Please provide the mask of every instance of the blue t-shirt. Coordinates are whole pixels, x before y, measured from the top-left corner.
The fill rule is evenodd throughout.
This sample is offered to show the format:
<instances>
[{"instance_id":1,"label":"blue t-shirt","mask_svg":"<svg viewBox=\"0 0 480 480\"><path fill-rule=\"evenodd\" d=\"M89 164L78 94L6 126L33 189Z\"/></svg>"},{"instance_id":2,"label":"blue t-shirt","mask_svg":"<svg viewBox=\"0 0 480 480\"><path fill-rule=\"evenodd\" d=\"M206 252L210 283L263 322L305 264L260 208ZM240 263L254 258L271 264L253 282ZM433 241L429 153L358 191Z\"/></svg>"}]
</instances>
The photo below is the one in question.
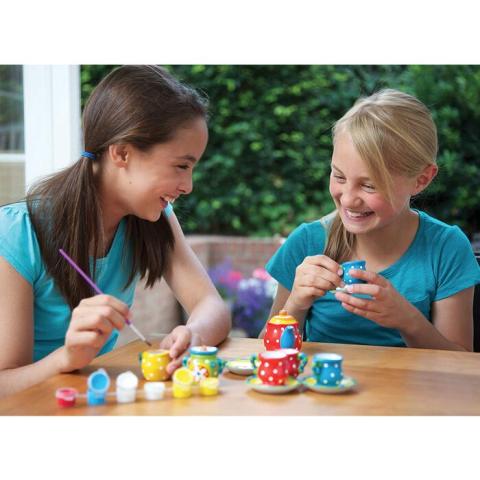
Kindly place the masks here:
<instances>
[{"instance_id":1,"label":"blue t-shirt","mask_svg":"<svg viewBox=\"0 0 480 480\"><path fill-rule=\"evenodd\" d=\"M391 282L398 292L417 308L427 319L431 320L431 304L453 295L480 282L480 270L467 237L457 226L450 226L418 210L419 225L413 241L402 257L395 263L379 273ZM351 313L343 308L332 292L327 292L325 296L317 299L307 313L305 320L305 335L307 340L332 343L364 344L386 346L406 346L398 330L383 327L368 319ZM293 231L285 242L267 263L266 269L282 286L291 291L294 281L296 267L301 264L305 257L323 254L326 243L326 230L321 220L302 224Z\"/></svg>"},{"instance_id":2,"label":"blue t-shirt","mask_svg":"<svg viewBox=\"0 0 480 480\"><path fill-rule=\"evenodd\" d=\"M0 255L9 262L12 267L32 285L34 297L34 361L41 359L63 345L71 316L70 308L58 290L52 278L48 275L40 253L38 241L30 219L26 203L22 202L0 207ZM134 292L138 279L138 275L126 289L123 289L130 275L132 262L131 252L128 248L124 256L124 248L126 228L126 222L124 218L119 224L109 251L106 257L96 260L96 275L95 282L102 291L119 299L130 307L133 302ZM98 355L111 351L115 344L119 333L115 329L101 350ZM171 213L172 208L169 204L165 210L168 217ZM90 265L93 270L93 260Z\"/></svg>"}]
</instances>

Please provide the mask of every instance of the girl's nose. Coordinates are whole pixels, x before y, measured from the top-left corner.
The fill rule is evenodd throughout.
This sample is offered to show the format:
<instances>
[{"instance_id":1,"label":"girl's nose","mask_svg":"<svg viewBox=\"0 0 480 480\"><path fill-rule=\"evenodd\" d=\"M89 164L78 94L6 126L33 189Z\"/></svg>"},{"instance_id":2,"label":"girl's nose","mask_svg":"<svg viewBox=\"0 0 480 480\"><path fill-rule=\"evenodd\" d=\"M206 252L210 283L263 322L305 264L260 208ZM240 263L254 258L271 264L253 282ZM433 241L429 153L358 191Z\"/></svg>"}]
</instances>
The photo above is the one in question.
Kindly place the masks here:
<instances>
[{"instance_id":1,"label":"girl's nose","mask_svg":"<svg viewBox=\"0 0 480 480\"><path fill-rule=\"evenodd\" d=\"M351 208L359 206L362 202L361 198L358 195L356 189L347 187L346 186L342 193L341 198L341 202L344 207L351 207Z\"/></svg>"},{"instance_id":2,"label":"girl's nose","mask_svg":"<svg viewBox=\"0 0 480 480\"><path fill-rule=\"evenodd\" d=\"M178 189L181 193L185 195L190 194L193 188L193 183L191 175L190 177L189 175L188 179L183 180L180 184L178 188Z\"/></svg>"}]
</instances>

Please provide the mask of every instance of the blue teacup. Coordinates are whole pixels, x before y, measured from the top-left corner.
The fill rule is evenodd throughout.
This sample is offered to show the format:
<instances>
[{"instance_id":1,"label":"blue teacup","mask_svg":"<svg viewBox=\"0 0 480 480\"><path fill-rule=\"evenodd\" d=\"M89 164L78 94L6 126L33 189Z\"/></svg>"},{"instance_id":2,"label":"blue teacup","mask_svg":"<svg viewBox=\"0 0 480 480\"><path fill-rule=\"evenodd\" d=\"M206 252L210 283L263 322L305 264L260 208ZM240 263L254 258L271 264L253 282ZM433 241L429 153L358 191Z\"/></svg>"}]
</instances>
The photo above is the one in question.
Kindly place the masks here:
<instances>
[{"instance_id":1,"label":"blue teacup","mask_svg":"<svg viewBox=\"0 0 480 480\"><path fill-rule=\"evenodd\" d=\"M343 269L343 274L342 278L345 284L351 284L366 283L363 279L355 278L350 276L350 270L354 269L366 271L366 261L362 260L357 261L353 261L342 263L341 265Z\"/></svg>"},{"instance_id":2,"label":"blue teacup","mask_svg":"<svg viewBox=\"0 0 480 480\"><path fill-rule=\"evenodd\" d=\"M314 355L312 363L312 369L317 385L324 386L334 387L339 385L343 378L342 365L343 358L341 355L333 353L322 353Z\"/></svg>"}]
</instances>

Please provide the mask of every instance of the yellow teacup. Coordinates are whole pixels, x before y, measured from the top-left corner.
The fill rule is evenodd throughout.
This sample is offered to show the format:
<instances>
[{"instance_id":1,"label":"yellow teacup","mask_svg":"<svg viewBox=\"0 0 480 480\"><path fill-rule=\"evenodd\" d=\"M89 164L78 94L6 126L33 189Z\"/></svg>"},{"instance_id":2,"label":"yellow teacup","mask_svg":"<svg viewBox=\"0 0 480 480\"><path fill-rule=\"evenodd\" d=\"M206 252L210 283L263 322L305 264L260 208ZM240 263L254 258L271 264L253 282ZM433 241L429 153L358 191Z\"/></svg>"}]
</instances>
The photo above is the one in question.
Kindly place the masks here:
<instances>
[{"instance_id":1,"label":"yellow teacup","mask_svg":"<svg viewBox=\"0 0 480 480\"><path fill-rule=\"evenodd\" d=\"M158 350L150 350L144 351L141 355L141 368L144 378L148 381L166 381L169 377L166 368L170 360L169 351L160 349Z\"/></svg>"}]
</instances>

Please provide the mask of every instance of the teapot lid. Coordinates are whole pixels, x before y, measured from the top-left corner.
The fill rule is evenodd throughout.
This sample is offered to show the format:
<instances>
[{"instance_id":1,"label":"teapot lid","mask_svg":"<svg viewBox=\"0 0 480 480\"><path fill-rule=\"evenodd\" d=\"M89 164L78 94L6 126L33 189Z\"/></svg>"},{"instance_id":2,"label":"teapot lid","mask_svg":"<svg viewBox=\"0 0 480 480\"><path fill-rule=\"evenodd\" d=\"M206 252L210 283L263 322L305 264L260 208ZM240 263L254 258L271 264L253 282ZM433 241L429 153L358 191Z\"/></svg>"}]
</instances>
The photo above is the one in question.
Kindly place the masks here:
<instances>
[{"instance_id":1,"label":"teapot lid","mask_svg":"<svg viewBox=\"0 0 480 480\"><path fill-rule=\"evenodd\" d=\"M298 324L297 320L292 316L288 314L286 310L281 310L278 315L274 316L270 319L268 323L272 324L281 325L293 325Z\"/></svg>"}]
</instances>

